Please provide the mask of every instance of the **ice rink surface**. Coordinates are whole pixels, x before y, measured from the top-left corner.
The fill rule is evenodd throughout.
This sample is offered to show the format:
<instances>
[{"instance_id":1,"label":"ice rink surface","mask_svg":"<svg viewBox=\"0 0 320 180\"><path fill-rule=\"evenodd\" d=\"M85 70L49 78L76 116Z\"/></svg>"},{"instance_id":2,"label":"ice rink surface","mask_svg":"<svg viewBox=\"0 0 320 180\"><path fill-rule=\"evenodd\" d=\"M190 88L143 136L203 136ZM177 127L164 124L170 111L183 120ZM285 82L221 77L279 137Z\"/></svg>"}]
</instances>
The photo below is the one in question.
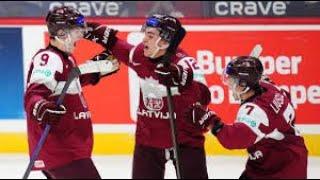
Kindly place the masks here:
<instances>
[{"instance_id":1,"label":"ice rink surface","mask_svg":"<svg viewBox=\"0 0 320 180\"><path fill-rule=\"evenodd\" d=\"M246 157L234 156L208 156L207 159L207 164L208 168L209 178L220 179L237 179L240 175L244 167L246 161ZM107 179L131 179L132 156L117 156L94 156L94 161L102 178ZM0 179L21 179L24 172L28 164L28 158L26 155L6 154L0 154ZM309 157L308 172L308 179L320 179L320 174L319 172L320 168L320 157ZM174 169L170 160L166 165L166 169L165 178L168 179L176 178ZM34 171L30 174L29 178L39 179L43 179L45 178L40 171Z\"/></svg>"}]
</instances>

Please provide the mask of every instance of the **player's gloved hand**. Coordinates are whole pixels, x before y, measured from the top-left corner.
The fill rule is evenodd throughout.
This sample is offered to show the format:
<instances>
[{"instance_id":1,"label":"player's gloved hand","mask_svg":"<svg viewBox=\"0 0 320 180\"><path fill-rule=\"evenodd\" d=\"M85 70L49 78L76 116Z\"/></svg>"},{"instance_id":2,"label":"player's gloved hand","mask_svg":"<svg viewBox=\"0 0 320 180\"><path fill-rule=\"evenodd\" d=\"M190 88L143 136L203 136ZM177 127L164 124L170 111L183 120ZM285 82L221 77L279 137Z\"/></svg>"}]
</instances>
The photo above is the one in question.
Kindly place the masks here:
<instances>
[{"instance_id":1,"label":"player's gloved hand","mask_svg":"<svg viewBox=\"0 0 320 180\"><path fill-rule=\"evenodd\" d=\"M88 22L87 25L86 34L85 32L84 38L95 42L100 44L106 48L107 49L108 49L114 45L117 39L116 36L117 30L112 29L107 27L107 25L103 25L98 23L90 22Z\"/></svg>"},{"instance_id":2,"label":"player's gloved hand","mask_svg":"<svg viewBox=\"0 0 320 180\"><path fill-rule=\"evenodd\" d=\"M117 58L111 54L112 53L106 50L101 53L97 55L92 58L90 58L94 61L98 61L97 64L98 67L100 71L100 77L102 77L110 75L115 73L119 70L120 66L120 64Z\"/></svg>"},{"instance_id":3,"label":"player's gloved hand","mask_svg":"<svg viewBox=\"0 0 320 180\"><path fill-rule=\"evenodd\" d=\"M177 86L181 85L183 69L180 65L178 65L171 63L169 66L165 67L164 64L160 63L159 63L156 68L154 72L158 75L160 83L169 86Z\"/></svg>"},{"instance_id":4,"label":"player's gloved hand","mask_svg":"<svg viewBox=\"0 0 320 180\"><path fill-rule=\"evenodd\" d=\"M66 109L63 105L57 106L54 101L41 100L37 102L36 102L33 109L33 114L37 121L41 124L49 124L54 125L58 124L59 121L61 117L62 116L66 113Z\"/></svg>"},{"instance_id":5,"label":"player's gloved hand","mask_svg":"<svg viewBox=\"0 0 320 180\"><path fill-rule=\"evenodd\" d=\"M192 123L197 127L206 130L211 130L211 132L215 135L223 126L224 125L219 116L217 116L215 112L211 111L208 107L204 106L197 102L197 103L192 104L187 110L187 111L185 114L185 118L188 122Z\"/></svg>"}]
</instances>

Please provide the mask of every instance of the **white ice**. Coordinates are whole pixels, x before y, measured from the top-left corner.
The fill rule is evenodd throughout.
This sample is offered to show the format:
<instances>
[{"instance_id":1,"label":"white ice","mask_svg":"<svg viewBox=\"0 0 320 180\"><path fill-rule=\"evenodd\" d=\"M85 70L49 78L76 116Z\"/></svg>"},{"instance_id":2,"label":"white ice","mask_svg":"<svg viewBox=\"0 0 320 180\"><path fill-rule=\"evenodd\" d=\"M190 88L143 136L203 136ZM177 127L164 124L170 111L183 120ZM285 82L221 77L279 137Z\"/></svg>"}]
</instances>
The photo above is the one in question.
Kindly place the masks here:
<instances>
[{"instance_id":1,"label":"white ice","mask_svg":"<svg viewBox=\"0 0 320 180\"><path fill-rule=\"evenodd\" d=\"M208 156L207 159L207 164L208 168L209 178L217 179L237 179L240 175L243 169L245 164L246 158L241 156ZM102 178L107 179L131 179L132 156L118 156L94 156L93 159L95 163ZM0 179L21 179L29 161L27 155L7 154L0 154ZM320 179L320 172L316 172L320 170L320 157L309 157L308 172L308 179ZM166 169L165 178L168 179L176 178L174 169L172 163L168 162L166 165ZM34 171L30 174L29 178L38 179L44 179L45 177L38 171Z\"/></svg>"}]
</instances>

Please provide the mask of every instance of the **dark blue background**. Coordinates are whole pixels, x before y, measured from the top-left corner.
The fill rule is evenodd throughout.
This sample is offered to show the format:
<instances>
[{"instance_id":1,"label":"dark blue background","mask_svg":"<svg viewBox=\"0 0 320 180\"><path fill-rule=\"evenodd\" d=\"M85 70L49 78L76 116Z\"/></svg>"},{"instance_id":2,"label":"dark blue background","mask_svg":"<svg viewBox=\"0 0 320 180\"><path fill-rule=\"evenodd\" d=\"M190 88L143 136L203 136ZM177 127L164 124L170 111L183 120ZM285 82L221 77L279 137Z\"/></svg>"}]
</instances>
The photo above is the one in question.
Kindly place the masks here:
<instances>
[{"instance_id":1,"label":"dark blue background","mask_svg":"<svg viewBox=\"0 0 320 180\"><path fill-rule=\"evenodd\" d=\"M24 86L23 79L23 64L22 43L22 39L21 28L0 28L0 73L1 71L0 80L0 119L24 119L23 100Z\"/></svg>"}]
</instances>

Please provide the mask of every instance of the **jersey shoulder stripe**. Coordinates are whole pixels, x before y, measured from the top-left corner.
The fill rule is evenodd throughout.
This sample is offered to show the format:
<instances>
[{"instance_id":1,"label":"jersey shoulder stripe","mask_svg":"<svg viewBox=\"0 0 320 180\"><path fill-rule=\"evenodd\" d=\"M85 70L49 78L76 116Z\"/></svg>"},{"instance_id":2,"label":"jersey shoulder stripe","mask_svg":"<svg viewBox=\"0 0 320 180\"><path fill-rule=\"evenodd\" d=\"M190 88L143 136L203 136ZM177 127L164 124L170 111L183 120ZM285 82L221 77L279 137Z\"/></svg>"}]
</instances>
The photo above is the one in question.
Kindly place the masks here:
<instances>
[{"instance_id":1,"label":"jersey shoulder stripe","mask_svg":"<svg viewBox=\"0 0 320 180\"><path fill-rule=\"evenodd\" d=\"M33 84L31 83L44 84L48 89L52 90L56 87L57 83L56 78L55 80L55 76L56 72L63 73L63 61L59 55L49 50L45 50L39 52L34 56L32 61L33 67L28 85Z\"/></svg>"}]
</instances>

